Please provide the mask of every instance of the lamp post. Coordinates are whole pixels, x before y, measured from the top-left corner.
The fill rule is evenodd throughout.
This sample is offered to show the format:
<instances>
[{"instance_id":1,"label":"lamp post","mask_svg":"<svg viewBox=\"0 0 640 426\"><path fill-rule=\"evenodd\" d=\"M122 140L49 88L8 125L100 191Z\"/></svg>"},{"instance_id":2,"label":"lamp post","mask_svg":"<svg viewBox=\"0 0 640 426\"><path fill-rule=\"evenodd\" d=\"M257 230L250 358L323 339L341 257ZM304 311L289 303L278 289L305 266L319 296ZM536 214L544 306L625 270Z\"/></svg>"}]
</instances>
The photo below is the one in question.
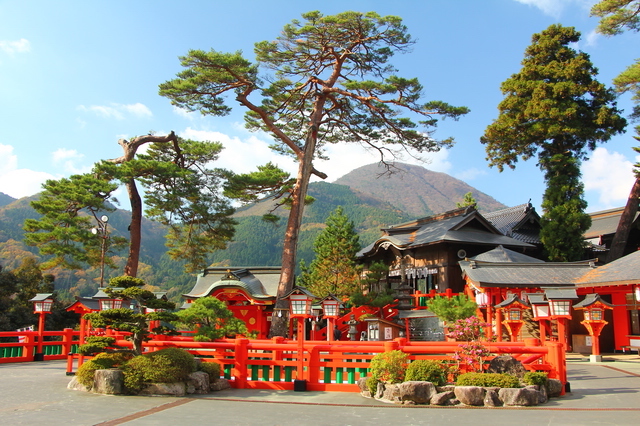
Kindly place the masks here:
<instances>
[{"instance_id":1,"label":"lamp post","mask_svg":"<svg viewBox=\"0 0 640 426\"><path fill-rule=\"evenodd\" d=\"M298 322L297 338L298 344L297 356L298 360L297 371L297 378L294 382L294 391L306 391L306 381L304 371L304 357L305 319L310 318L312 313L311 310L312 302L316 297L304 287L295 286L284 298L288 300L290 305L290 318L297 318Z\"/></svg>"},{"instance_id":2,"label":"lamp post","mask_svg":"<svg viewBox=\"0 0 640 426\"><path fill-rule=\"evenodd\" d=\"M115 298L111 297L107 294L101 289L93 296L93 299L97 299L99 303L99 310L102 311L112 309L117 309L122 308L123 303L123 299L119 298ZM121 288L113 288L113 290L121 290Z\"/></svg>"},{"instance_id":3,"label":"lamp post","mask_svg":"<svg viewBox=\"0 0 640 426\"><path fill-rule=\"evenodd\" d=\"M549 303L544 293L527 293L526 296L531 306L533 314L533 319L539 322L540 338L541 342L544 342L551 333L548 321L550 318L549 307Z\"/></svg>"},{"instance_id":4,"label":"lamp post","mask_svg":"<svg viewBox=\"0 0 640 426\"><path fill-rule=\"evenodd\" d=\"M107 223L109 219L107 215L102 215L98 222L98 227L91 228L91 232L95 235L100 235L102 239L101 244L101 267L100 284L100 288L103 288L104 280L104 265L105 261L106 241L108 237L107 227Z\"/></svg>"},{"instance_id":5,"label":"lamp post","mask_svg":"<svg viewBox=\"0 0 640 426\"><path fill-rule=\"evenodd\" d=\"M606 302L601 299L599 294L588 294L584 300L574 306L575 309L584 310L584 320L580 322L582 323L588 331L592 339L592 353L590 356L590 362L602 362L602 357L600 354L599 341L599 337L603 328L608 322L604 320L604 311L608 309L613 309L613 305Z\"/></svg>"},{"instance_id":6,"label":"lamp post","mask_svg":"<svg viewBox=\"0 0 640 426\"><path fill-rule=\"evenodd\" d=\"M38 343L36 352L34 356L34 361L44 361L43 344L43 337L45 322L45 318L46 314L51 313L53 301L51 293L40 293L28 301L34 302L34 313L39 314L38 333Z\"/></svg>"},{"instance_id":7,"label":"lamp post","mask_svg":"<svg viewBox=\"0 0 640 426\"><path fill-rule=\"evenodd\" d=\"M510 294L507 299L495 306L495 308L501 311L506 311L505 320L503 321L509 332L512 342L517 341L518 336L524 322L522 318L522 313L528 307L527 303L523 301L515 294Z\"/></svg>"},{"instance_id":8,"label":"lamp post","mask_svg":"<svg viewBox=\"0 0 640 426\"><path fill-rule=\"evenodd\" d=\"M326 319L327 317L327 341L334 341L334 332L335 324L334 322L339 316L341 305L340 301L332 294L330 294L321 300L321 302L323 309L323 314Z\"/></svg>"},{"instance_id":9,"label":"lamp post","mask_svg":"<svg viewBox=\"0 0 640 426\"><path fill-rule=\"evenodd\" d=\"M558 325L558 340L563 344L565 351L568 351L570 346L568 343L567 326L568 320L571 320L571 308L572 300L577 299L577 293L575 288L545 288L545 294L549 304L550 318L556 320Z\"/></svg>"}]
</instances>

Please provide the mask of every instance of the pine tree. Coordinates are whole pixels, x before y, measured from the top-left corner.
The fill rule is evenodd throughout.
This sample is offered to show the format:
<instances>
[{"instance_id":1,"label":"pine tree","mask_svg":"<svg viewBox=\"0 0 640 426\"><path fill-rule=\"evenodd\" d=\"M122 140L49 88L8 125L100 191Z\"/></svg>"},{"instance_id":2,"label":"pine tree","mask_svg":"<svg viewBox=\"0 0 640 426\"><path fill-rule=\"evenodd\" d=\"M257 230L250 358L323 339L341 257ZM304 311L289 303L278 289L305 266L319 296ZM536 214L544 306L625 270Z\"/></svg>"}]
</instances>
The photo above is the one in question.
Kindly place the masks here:
<instances>
[{"instance_id":1,"label":"pine tree","mask_svg":"<svg viewBox=\"0 0 640 426\"><path fill-rule=\"evenodd\" d=\"M547 256L550 261L577 261L583 258L585 245L583 234L591 225L591 217L583 211L587 208L587 202L583 199L584 187L580 179L581 175L579 166L580 162L569 154L558 154L548 160L544 159L545 178L547 185L542 204L545 214L542 218L542 228L540 234L540 238L547 252Z\"/></svg>"},{"instance_id":2,"label":"pine tree","mask_svg":"<svg viewBox=\"0 0 640 426\"><path fill-rule=\"evenodd\" d=\"M568 45L579 42L580 34L572 27L564 27L557 24L532 37L532 43L526 50L521 71L503 82L501 89L505 97L499 106L500 115L486 130L481 142L485 144L490 164L502 171L504 166L514 168L519 158L525 160L537 156L548 187L543 200L543 233L545 237L545 248L553 259L576 259L576 243L564 244L561 235L568 236L576 240L582 237L589 224L582 216L586 204L582 198L582 187L579 183L579 165L589 151L595 149L597 142L604 142L624 130L626 124L615 104L615 93L596 80L597 70L592 64L587 54L573 49ZM563 189L551 187L560 177L563 166L568 173L570 182L561 182ZM571 216L559 222L564 214ZM552 236L555 231L561 234Z\"/></svg>"},{"instance_id":3,"label":"pine tree","mask_svg":"<svg viewBox=\"0 0 640 426\"><path fill-rule=\"evenodd\" d=\"M318 236L314 244L314 249L316 256L309 266L302 264L301 267L303 272L299 278L299 284L305 286L314 294L319 297L324 297L329 294L334 294L340 298L349 296L360 288L360 268L356 265L355 257L360 248L359 238L354 229L354 225L343 212L342 207L338 207L327 219L325 228Z\"/></svg>"}]
</instances>

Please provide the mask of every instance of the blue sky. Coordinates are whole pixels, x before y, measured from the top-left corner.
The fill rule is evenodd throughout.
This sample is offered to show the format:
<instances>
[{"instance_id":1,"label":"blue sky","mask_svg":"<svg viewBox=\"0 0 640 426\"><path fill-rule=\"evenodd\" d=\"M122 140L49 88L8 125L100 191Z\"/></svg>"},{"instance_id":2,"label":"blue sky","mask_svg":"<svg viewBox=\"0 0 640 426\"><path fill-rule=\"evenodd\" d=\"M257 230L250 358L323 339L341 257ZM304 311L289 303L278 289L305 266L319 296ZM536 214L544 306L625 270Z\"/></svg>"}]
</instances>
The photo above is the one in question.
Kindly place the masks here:
<instances>
[{"instance_id":1,"label":"blue sky","mask_svg":"<svg viewBox=\"0 0 640 426\"><path fill-rule=\"evenodd\" d=\"M313 2L304 0L184 1L0 0L0 191L17 198L37 193L45 180L88 171L94 162L122 155L117 140L154 131L160 134L173 130L183 137L222 141L226 148L217 165L243 173L270 160L295 173L295 164L268 151L268 136L245 131L239 106L229 117L205 117L175 110L167 99L158 96L158 84L170 79L181 69L178 58L190 49L229 51L241 50L251 58L255 42L274 39L285 24L312 9L328 14L351 10L401 16L417 43L411 53L393 58L401 76L419 78L425 89L425 99L468 106L472 112L458 121L444 121L435 136L456 138L454 148L428 156L425 167L457 177L511 207L531 200L539 207L544 189L543 177L533 160L518 163L514 171L489 168L480 136L497 115L501 82L519 70L525 48L530 44L532 35L555 23L576 27L583 35L576 48L588 53L600 71L599 80L610 86L612 79L638 57L639 34L628 33L611 38L595 34L597 19L588 17L593 0L361 0ZM600 146L581 167L590 212L624 205L634 179L631 166L636 162L632 125L627 132ZM377 159L353 147L337 146L330 153L331 161L317 163L316 168L328 174L330 182L362 165L373 163ZM630 96L624 94L617 103L627 112L632 111ZM417 163L408 156L404 162Z\"/></svg>"}]
</instances>

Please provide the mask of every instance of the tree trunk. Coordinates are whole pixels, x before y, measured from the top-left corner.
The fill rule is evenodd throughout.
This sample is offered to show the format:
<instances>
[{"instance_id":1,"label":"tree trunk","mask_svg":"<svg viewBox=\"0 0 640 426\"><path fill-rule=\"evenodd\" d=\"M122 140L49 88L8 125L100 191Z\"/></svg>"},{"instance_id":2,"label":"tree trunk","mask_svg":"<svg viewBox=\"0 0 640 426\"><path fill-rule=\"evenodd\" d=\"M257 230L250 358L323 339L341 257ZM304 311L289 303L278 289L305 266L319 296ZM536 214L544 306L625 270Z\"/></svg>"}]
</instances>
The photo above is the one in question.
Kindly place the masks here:
<instances>
[{"instance_id":1,"label":"tree trunk","mask_svg":"<svg viewBox=\"0 0 640 426\"><path fill-rule=\"evenodd\" d=\"M311 130L306 143L304 152L299 160L299 167L295 187L293 191L291 209L289 215L283 244L282 267L278 288L277 297L274 313L279 310L288 308L287 301L282 298L293 289L294 283L297 254L297 247L299 232L303 217L306 196L310 179L313 169L313 160L317 138L316 131ZM286 336L288 329L288 315L277 316L273 314L270 329L270 337L277 336Z\"/></svg>"},{"instance_id":2,"label":"tree trunk","mask_svg":"<svg viewBox=\"0 0 640 426\"><path fill-rule=\"evenodd\" d=\"M124 275L127 276L136 277L138 268L141 244L142 201L134 179L130 179L127 183L126 186L131 206L131 221L129 227L130 234L129 253L126 265L124 269Z\"/></svg>"},{"instance_id":3,"label":"tree trunk","mask_svg":"<svg viewBox=\"0 0 640 426\"><path fill-rule=\"evenodd\" d=\"M638 211L638 207L640 196L640 179L636 179L631 191L625 208L620 218L616 232L614 236L608 256L608 262L618 259L624 255L631 227Z\"/></svg>"}]
</instances>

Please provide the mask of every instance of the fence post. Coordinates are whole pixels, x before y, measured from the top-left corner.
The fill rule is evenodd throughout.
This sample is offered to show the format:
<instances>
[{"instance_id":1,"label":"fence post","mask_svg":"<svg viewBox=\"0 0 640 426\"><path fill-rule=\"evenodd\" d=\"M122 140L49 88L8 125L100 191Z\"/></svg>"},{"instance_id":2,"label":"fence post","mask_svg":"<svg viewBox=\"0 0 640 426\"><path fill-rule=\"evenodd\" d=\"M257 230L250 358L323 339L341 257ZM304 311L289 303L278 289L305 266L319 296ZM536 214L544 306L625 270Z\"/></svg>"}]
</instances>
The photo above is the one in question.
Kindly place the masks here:
<instances>
[{"instance_id":1,"label":"fence post","mask_svg":"<svg viewBox=\"0 0 640 426\"><path fill-rule=\"evenodd\" d=\"M235 352L234 361L234 366L231 374L235 377L236 388L243 389L246 387L247 377L247 371L248 349L249 340L245 338L236 338L234 352Z\"/></svg>"},{"instance_id":2,"label":"fence post","mask_svg":"<svg viewBox=\"0 0 640 426\"><path fill-rule=\"evenodd\" d=\"M73 339L73 336L74 330L70 328L64 328L63 331L62 338L63 336L62 345L62 352L60 353L67 354L72 352Z\"/></svg>"},{"instance_id":3,"label":"fence post","mask_svg":"<svg viewBox=\"0 0 640 426\"><path fill-rule=\"evenodd\" d=\"M309 352L308 371L309 371L308 375L310 383L315 384L319 383L320 365L320 352L315 345L314 345Z\"/></svg>"}]
</instances>

